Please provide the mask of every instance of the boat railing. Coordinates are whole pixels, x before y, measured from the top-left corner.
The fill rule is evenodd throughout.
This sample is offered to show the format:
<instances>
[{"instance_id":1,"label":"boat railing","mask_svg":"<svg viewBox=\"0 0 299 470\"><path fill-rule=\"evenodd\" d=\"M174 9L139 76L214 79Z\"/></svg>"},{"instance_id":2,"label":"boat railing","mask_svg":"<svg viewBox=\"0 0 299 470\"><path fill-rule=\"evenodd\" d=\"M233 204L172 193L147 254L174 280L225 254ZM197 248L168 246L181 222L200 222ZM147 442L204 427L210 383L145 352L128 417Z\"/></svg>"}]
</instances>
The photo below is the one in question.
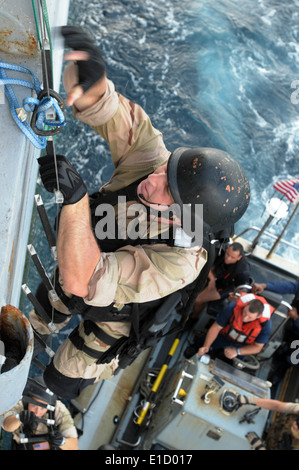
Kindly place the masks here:
<instances>
[{"instance_id":1,"label":"boat railing","mask_svg":"<svg viewBox=\"0 0 299 470\"><path fill-rule=\"evenodd\" d=\"M237 235L234 236L234 238L238 238L243 236L244 234L250 230L253 230L259 232L261 231L261 228L254 226L250 226L252 227L248 227ZM299 250L299 246L287 241L283 239L280 240L281 243L296 249L297 250ZM277 239L277 236L269 232L265 231L264 230L263 235L266 235L271 238L275 240Z\"/></svg>"},{"instance_id":2,"label":"boat railing","mask_svg":"<svg viewBox=\"0 0 299 470\"><path fill-rule=\"evenodd\" d=\"M234 240L241 238L248 232L252 231L258 233L252 242L246 236L247 245L245 250L247 253L247 255L253 253L259 242L262 236L267 237L275 241L270 249L264 247L266 253L261 257L268 261L272 260L272 256L278 245L283 245L286 247L291 248L292 256L292 261L289 256L286 257L282 255L278 258L276 258L276 263L284 259L284 263L292 263L292 270L295 270L299 274L298 268L298 264L294 262L298 255L299 246L293 243L283 239L280 235L278 237L271 233L266 231L264 226L262 229L253 225L253 226L248 227L238 234L233 237ZM287 270L290 271L290 266L287 264Z\"/></svg>"}]
</instances>

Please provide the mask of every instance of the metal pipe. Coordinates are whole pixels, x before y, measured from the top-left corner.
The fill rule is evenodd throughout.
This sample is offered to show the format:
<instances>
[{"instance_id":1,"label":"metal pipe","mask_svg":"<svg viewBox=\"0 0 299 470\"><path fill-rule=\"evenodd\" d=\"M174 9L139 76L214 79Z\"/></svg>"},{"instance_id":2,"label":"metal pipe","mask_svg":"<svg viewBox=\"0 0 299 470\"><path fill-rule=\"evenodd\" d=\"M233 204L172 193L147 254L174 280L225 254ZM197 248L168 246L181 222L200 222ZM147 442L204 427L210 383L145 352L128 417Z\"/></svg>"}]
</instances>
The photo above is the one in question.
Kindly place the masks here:
<instances>
[{"instance_id":1,"label":"metal pipe","mask_svg":"<svg viewBox=\"0 0 299 470\"><path fill-rule=\"evenodd\" d=\"M38 272L53 302L54 302L58 300L58 296L55 290L51 281L48 276L42 263L33 245L29 244L28 246L27 244L27 249L30 255L32 260L35 265Z\"/></svg>"},{"instance_id":2,"label":"metal pipe","mask_svg":"<svg viewBox=\"0 0 299 470\"><path fill-rule=\"evenodd\" d=\"M10 305L5 306L7 307L2 307L0 319L1 331L7 326L10 332L12 339L19 342L24 351L24 355L22 359L15 367L8 371L0 374L0 416L15 406L21 398L22 394L27 382L33 350L34 337L32 328L27 318L23 315L21 311ZM8 349L4 354L8 354Z\"/></svg>"},{"instance_id":3,"label":"metal pipe","mask_svg":"<svg viewBox=\"0 0 299 470\"><path fill-rule=\"evenodd\" d=\"M54 259L55 260L57 259L56 240L56 239L50 224L47 213L44 206L42 199L40 195L35 195L35 202L39 216L43 226L45 233L47 239Z\"/></svg>"},{"instance_id":4,"label":"metal pipe","mask_svg":"<svg viewBox=\"0 0 299 470\"><path fill-rule=\"evenodd\" d=\"M34 296L29 288L26 284L22 284L22 289L32 304L37 314L46 322L47 326L52 333L53 333L57 332L55 324L51 321L49 321L49 317L48 317L47 313L36 297Z\"/></svg>"}]
</instances>

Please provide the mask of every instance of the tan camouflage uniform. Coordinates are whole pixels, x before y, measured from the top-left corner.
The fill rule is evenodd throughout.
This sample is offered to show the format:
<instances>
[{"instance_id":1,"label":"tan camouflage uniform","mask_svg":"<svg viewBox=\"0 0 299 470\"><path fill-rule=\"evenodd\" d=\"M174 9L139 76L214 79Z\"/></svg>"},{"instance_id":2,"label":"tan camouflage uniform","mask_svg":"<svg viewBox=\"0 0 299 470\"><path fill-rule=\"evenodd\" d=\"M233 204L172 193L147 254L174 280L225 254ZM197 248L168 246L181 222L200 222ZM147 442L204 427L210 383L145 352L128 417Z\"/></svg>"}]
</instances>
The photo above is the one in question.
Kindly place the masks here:
<instances>
[{"instance_id":1,"label":"tan camouflage uniform","mask_svg":"<svg viewBox=\"0 0 299 470\"><path fill-rule=\"evenodd\" d=\"M295 421L298 415L291 415L279 414L274 423L270 427L266 439L266 446L267 450L286 450L285 445L286 440L288 440L290 445L291 449L298 450L299 448L299 432L294 431L292 427L293 422Z\"/></svg>"},{"instance_id":2,"label":"tan camouflage uniform","mask_svg":"<svg viewBox=\"0 0 299 470\"><path fill-rule=\"evenodd\" d=\"M61 401L57 400L55 405L54 418L59 431L64 438L77 438L78 436L77 431L70 413L66 407ZM24 410L24 406L22 400L20 400L17 405L3 415L3 422L10 416L15 416L19 414ZM38 423L33 434L37 436L48 432L48 428L46 424L42 423ZM19 434L21 430L21 426L13 434L13 438L18 444L20 441ZM45 419L49 419L49 415L48 412L41 418Z\"/></svg>"},{"instance_id":3,"label":"tan camouflage uniform","mask_svg":"<svg viewBox=\"0 0 299 470\"><path fill-rule=\"evenodd\" d=\"M184 248L170 247L165 244L127 246L112 253L103 253L89 284L89 294L84 300L90 306L107 306L114 302L120 305L128 303L139 303L161 298L189 284L198 276L207 259L206 251L200 247ZM91 126L109 143L115 170L110 180L100 190L104 193L113 192L126 187L139 179L148 175L167 162L170 155L164 144L161 133L153 127L148 116L141 107L115 92L114 84L109 79L106 92L100 101L83 112L73 111L76 118ZM114 359L109 365L97 365L95 359L76 349L70 340L66 340L59 348L54 358L54 365L63 375L73 378L81 377L86 379L93 378L97 380L110 378L117 366L118 360ZM129 335L131 324L118 322L98 322L97 325L110 335L116 338ZM81 323L80 332L87 346L102 352L107 350L108 346L97 339L92 332L86 337ZM33 326L44 334L46 330L37 319L32 317ZM63 307L56 304L55 308L63 313L67 313ZM65 82L72 66L66 70ZM63 327L65 323L58 326Z\"/></svg>"}]
</instances>

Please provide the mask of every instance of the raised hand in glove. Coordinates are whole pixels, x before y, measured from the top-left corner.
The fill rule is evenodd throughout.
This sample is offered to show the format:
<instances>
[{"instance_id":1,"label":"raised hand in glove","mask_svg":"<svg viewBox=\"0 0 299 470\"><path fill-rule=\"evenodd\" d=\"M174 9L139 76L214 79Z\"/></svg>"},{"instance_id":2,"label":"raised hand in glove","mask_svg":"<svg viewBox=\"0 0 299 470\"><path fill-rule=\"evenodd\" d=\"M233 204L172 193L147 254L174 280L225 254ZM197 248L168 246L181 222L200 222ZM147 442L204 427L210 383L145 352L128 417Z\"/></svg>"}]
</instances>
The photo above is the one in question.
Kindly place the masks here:
<instances>
[{"instance_id":1,"label":"raised hand in glove","mask_svg":"<svg viewBox=\"0 0 299 470\"><path fill-rule=\"evenodd\" d=\"M65 439L60 432L56 429L54 431L49 433L48 441L52 447L59 447L65 444Z\"/></svg>"},{"instance_id":2,"label":"raised hand in glove","mask_svg":"<svg viewBox=\"0 0 299 470\"><path fill-rule=\"evenodd\" d=\"M84 60L84 55L81 54L82 60L78 59L76 61L78 67L79 77L79 84L83 89L85 93L90 87L104 76L106 71L105 63L100 51L96 45L94 40L80 27L72 26L63 26L61 29L61 33L64 38L65 46L76 51L83 51L87 53ZM65 57L71 59L72 55L71 54Z\"/></svg>"},{"instance_id":3,"label":"raised hand in glove","mask_svg":"<svg viewBox=\"0 0 299 470\"><path fill-rule=\"evenodd\" d=\"M56 155L57 167L57 172L59 184L59 188L64 197L64 205L74 204L81 200L86 195L87 191L86 187L80 175L70 163L64 155ZM47 191L52 192L58 187L57 183L54 157L53 154L38 158L38 162L40 166L40 173L42 181Z\"/></svg>"},{"instance_id":4,"label":"raised hand in glove","mask_svg":"<svg viewBox=\"0 0 299 470\"><path fill-rule=\"evenodd\" d=\"M36 422L36 417L34 413L30 411L26 410L23 410L19 415L19 419L26 428L31 430L33 429Z\"/></svg>"}]
</instances>

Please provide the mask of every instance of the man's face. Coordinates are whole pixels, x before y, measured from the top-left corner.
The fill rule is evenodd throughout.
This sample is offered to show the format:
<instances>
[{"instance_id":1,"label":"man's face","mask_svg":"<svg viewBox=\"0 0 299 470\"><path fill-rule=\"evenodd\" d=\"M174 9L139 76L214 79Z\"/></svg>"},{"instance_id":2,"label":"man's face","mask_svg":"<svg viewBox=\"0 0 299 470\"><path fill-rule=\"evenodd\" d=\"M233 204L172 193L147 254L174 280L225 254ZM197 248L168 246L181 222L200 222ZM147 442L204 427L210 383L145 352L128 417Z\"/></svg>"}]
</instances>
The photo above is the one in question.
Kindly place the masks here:
<instances>
[{"instance_id":1,"label":"man's face","mask_svg":"<svg viewBox=\"0 0 299 470\"><path fill-rule=\"evenodd\" d=\"M42 416L46 414L47 410L46 408L43 408L37 405L30 403L28 405L28 410L34 413L37 418L42 418ZM39 402L45 404L47 403L35 397L34 399Z\"/></svg>"},{"instance_id":2,"label":"man's face","mask_svg":"<svg viewBox=\"0 0 299 470\"><path fill-rule=\"evenodd\" d=\"M239 251L234 251L232 247L230 246L229 245L226 249L224 260L225 264L233 264L240 260L242 256L241 255Z\"/></svg>"},{"instance_id":3,"label":"man's face","mask_svg":"<svg viewBox=\"0 0 299 470\"><path fill-rule=\"evenodd\" d=\"M170 189L168 185L167 174L167 163L157 169L138 185L137 193L141 200L144 205L151 206L155 206L159 205L159 210L163 210L163 207L160 207L160 205L166 206L165 209L170 205L174 204L174 200L171 194Z\"/></svg>"},{"instance_id":4,"label":"man's face","mask_svg":"<svg viewBox=\"0 0 299 470\"><path fill-rule=\"evenodd\" d=\"M243 310L242 315L243 323L247 323L255 320L258 318L259 314L255 312L255 313L250 312L249 309L249 305L246 305Z\"/></svg>"}]
</instances>

